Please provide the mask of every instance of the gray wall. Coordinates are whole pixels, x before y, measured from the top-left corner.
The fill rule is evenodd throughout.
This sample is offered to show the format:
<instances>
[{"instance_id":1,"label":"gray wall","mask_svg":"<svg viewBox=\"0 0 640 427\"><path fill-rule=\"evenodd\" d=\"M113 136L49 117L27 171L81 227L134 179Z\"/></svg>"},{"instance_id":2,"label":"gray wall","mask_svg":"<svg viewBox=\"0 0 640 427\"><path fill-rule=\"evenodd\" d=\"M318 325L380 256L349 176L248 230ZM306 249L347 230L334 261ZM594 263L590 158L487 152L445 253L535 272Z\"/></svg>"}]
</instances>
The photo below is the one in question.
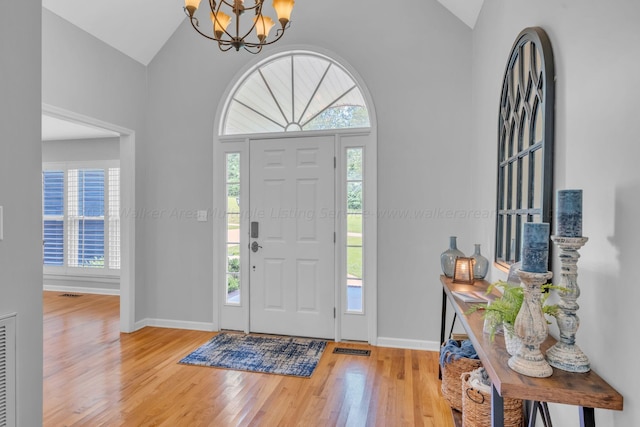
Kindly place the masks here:
<instances>
[{"instance_id":1,"label":"gray wall","mask_svg":"<svg viewBox=\"0 0 640 427\"><path fill-rule=\"evenodd\" d=\"M144 127L144 103L146 99L146 70L144 66L78 28L46 9L43 9L42 80L42 102L51 105L140 132Z\"/></svg>"},{"instance_id":2,"label":"gray wall","mask_svg":"<svg viewBox=\"0 0 640 427\"><path fill-rule=\"evenodd\" d=\"M446 210L468 211L471 207L471 178L468 171L474 161L467 151L470 139L471 83L471 31L435 1L414 2L410 13L402 13L402 25L393 26L394 33L386 35L381 26L388 16L388 3L379 0L366 2L366 19L353 19L363 15L364 2L329 1L307 2L295 9L291 29L278 44L278 50L290 46L314 46L335 53L346 61L361 75L372 96L377 112L379 142L378 165L379 247L378 266L379 336L402 339L438 341L440 300L439 255L448 245L448 235L460 233L462 250L471 253L473 245L469 220L446 218ZM247 63L261 59L242 52L219 53L217 46L201 37L185 21L149 66L149 143L140 148L139 159L144 171L144 209L149 212L170 212L175 209L211 209L213 201L213 122L219 102L228 86ZM164 216L140 224L148 249L145 262L139 265L149 286L147 296L149 317L205 322L213 320L212 222L198 223L193 219L180 219ZM409 212L409 218L399 218L398 210ZM331 31L327 28L326 19L331 19ZM270 55L267 47L260 57Z\"/></svg>"},{"instance_id":3,"label":"gray wall","mask_svg":"<svg viewBox=\"0 0 640 427\"><path fill-rule=\"evenodd\" d=\"M41 174L40 114L41 108L41 31L40 27L41 7L40 2L0 2L0 199L0 203L4 208L4 238L0 243L0 314L17 312L17 420L19 426L37 426L42 424L42 368L43 364L42 347L42 305ZM25 30L25 21L15 17L28 17L29 29Z\"/></svg>"},{"instance_id":4,"label":"gray wall","mask_svg":"<svg viewBox=\"0 0 640 427\"><path fill-rule=\"evenodd\" d=\"M42 141L42 162L89 161L112 160L119 160L120 156L119 150L120 146L120 138L93 138L91 139L61 140Z\"/></svg>"},{"instance_id":5,"label":"gray wall","mask_svg":"<svg viewBox=\"0 0 640 427\"><path fill-rule=\"evenodd\" d=\"M638 214L640 207L640 171L637 166L640 147L636 123L640 113L637 97L640 92L640 58L638 54L640 43L640 5L637 1L619 0L611 2L576 0L565 1L543 0L534 3L522 0L486 0L473 36L473 128L476 169L474 173L476 203L492 210L495 202L497 109L502 76L512 44L520 31L528 26L542 26L549 35L554 51L556 70L556 106L555 189L580 188L584 190L584 214L583 233L590 239L580 252L579 271L581 325L577 335L578 343L590 358L594 369L625 397L624 412L596 410L597 425L625 427L638 424L640 417L640 402L636 396L638 375L628 357L636 347L637 320L633 320L640 296L633 254L640 253ZM568 407L553 406L554 425L577 426L577 409ZM494 222L488 221L476 229L477 239L493 249ZM555 281L559 280L559 263L556 255L554 261ZM503 272L493 269L492 279L506 278Z\"/></svg>"}]
</instances>

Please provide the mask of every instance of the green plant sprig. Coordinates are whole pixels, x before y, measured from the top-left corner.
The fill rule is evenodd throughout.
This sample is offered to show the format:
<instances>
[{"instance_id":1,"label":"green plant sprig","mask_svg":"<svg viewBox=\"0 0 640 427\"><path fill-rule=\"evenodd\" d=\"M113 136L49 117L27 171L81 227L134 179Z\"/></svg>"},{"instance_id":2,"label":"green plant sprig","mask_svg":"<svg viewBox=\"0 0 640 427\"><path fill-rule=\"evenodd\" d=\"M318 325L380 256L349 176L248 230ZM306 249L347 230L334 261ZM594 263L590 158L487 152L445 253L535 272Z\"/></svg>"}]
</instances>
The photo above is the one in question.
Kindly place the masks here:
<instances>
[{"instance_id":1,"label":"green plant sprig","mask_svg":"<svg viewBox=\"0 0 640 427\"><path fill-rule=\"evenodd\" d=\"M502 295L488 304L475 304L468 309L464 314L470 314L479 310L484 310L483 318L488 320L490 332L490 339L493 340L498 327L504 323L514 325L524 299L524 290L519 284L515 284L503 281L499 281L490 285L485 293L488 295L496 288L502 289ZM546 304L546 301L549 296L549 290L555 290L566 291L566 288L551 284L545 284L540 288L544 292L541 300L543 314L555 317L558 313L558 306Z\"/></svg>"}]
</instances>

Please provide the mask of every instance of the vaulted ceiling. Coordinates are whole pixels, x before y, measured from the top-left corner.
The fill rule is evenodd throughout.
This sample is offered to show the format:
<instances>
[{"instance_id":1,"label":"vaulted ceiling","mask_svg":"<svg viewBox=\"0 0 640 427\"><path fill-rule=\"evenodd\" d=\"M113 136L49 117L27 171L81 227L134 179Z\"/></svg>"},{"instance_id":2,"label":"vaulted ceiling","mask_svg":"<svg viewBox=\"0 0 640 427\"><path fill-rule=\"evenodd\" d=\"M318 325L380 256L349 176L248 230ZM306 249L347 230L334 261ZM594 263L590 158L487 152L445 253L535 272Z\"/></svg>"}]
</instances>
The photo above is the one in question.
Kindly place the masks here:
<instances>
[{"instance_id":1,"label":"vaulted ceiling","mask_svg":"<svg viewBox=\"0 0 640 427\"><path fill-rule=\"evenodd\" d=\"M118 0L98 1L76 0L42 0L43 7L47 9L144 65L148 65L153 58L167 41L185 18L182 8L184 0ZM97 129L83 128L77 124L43 116L43 140L84 138L109 136L110 132L104 133ZM437 0L469 27L474 27L483 4L484 0Z\"/></svg>"},{"instance_id":2,"label":"vaulted ceiling","mask_svg":"<svg viewBox=\"0 0 640 427\"><path fill-rule=\"evenodd\" d=\"M76 0L42 0L43 7L47 9L144 65L148 64L171 36L185 17L182 8L184 4L182 0L118 0L98 1Z\"/></svg>"},{"instance_id":3,"label":"vaulted ceiling","mask_svg":"<svg viewBox=\"0 0 640 427\"><path fill-rule=\"evenodd\" d=\"M185 18L182 8L184 0L118 0L98 1L76 0L42 0L42 6L146 66L171 36ZM472 29L473 28L483 4L484 0L437 0L445 7ZM296 7L304 7L303 3Z\"/></svg>"}]
</instances>

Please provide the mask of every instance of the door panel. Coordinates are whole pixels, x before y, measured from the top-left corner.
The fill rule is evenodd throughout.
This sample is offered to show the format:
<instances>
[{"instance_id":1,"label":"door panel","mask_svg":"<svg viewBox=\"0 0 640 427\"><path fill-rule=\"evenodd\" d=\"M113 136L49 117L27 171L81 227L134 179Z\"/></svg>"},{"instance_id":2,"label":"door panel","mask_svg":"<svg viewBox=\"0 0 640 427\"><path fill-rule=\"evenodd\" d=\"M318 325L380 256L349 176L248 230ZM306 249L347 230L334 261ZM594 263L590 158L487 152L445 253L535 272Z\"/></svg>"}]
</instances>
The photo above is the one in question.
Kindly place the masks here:
<instances>
[{"instance_id":1,"label":"door panel","mask_svg":"<svg viewBox=\"0 0 640 427\"><path fill-rule=\"evenodd\" d=\"M334 143L332 137L303 137L299 138L255 140L250 141L250 162L251 166L250 199L251 221L259 221L259 236L250 240L259 244L256 252L251 251L250 270L251 299L250 304L250 329L254 332L333 338L335 333L334 326L334 217L328 213L334 211Z\"/></svg>"}]
</instances>

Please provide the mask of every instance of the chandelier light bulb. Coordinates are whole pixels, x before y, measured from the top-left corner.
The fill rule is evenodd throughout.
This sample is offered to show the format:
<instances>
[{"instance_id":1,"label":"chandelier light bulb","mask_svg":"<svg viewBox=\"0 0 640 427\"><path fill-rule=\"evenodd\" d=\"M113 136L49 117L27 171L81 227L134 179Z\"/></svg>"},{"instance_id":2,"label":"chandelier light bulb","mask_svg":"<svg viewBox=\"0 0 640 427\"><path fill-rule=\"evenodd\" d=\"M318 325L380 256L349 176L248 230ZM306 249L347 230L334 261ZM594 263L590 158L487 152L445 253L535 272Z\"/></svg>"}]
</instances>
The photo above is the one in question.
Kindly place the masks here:
<instances>
[{"instance_id":1,"label":"chandelier light bulb","mask_svg":"<svg viewBox=\"0 0 640 427\"><path fill-rule=\"evenodd\" d=\"M275 24L273 20L268 16L259 15L254 18L255 28L259 40L262 42L266 39L271 29Z\"/></svg>"},{"instance_id":2,"label":"chandelier light bulb","mask_svg":"<svg viewBox=\"0 0 640 427\"><path fill-rule=\"evenodd\" d=\"M282 26L284 28L290 20L291 15L295 1L293 0L273 0L273 7L276 11L278 19Z\"/></svg>"},{"instance_id":3,"label":"chandelier light bulb","mask_svg":"<svg viewBox=\"0 0 640 427\"><path fill-rule=\"evenodd\" d=\"M216 12L218 13L211 12L210 16L213 24L215 37L218 39L221 39L223 35L231 20L231 16L228 15L221 11Z\"/></svg>"},{"instance_id":4,"label":"chandelier light bulb","mask_svg":"<svg viewBox=\"0 0 640 427\"><path fill-rule=\"evenodd\" d=\"M201 0L185 0L185 8L189 14L190 17L193 17L193 15L198 8Z\"/></svg>"}]
</instances>

